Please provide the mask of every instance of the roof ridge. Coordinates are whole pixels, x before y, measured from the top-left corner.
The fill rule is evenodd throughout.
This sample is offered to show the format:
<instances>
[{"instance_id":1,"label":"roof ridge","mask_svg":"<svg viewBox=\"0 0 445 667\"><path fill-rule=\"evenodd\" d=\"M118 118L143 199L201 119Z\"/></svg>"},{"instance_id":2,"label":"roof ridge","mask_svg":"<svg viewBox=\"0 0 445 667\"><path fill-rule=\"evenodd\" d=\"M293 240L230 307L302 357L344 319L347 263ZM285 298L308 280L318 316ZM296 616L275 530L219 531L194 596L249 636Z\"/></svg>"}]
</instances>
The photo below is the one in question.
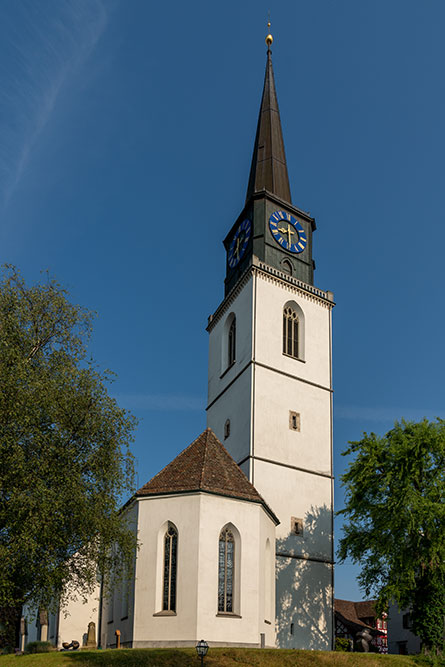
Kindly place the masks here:
<instances>
[{"instance_id":1,"label":"roof ridge","mask_svg":"<svg viewBox=\"0 0 445 667\"><path fill-rule=\"evenodd\" d=\"M278 525L279 520L263 498L210 428L206 428L197 438L148 482L136 491L136 497L170 494L187 493L194 491L206 491L217 494L262 504L265 510Z\"/></svg>"},{"instance_id":2,"label":"roof ridge","mask_svg":"<svg viewBox=\"0 0 445 667\"><path fill-rule=\"evenodd\" d=\"M233 458L229 452L225 447L221 441L217 440L221 448L233 462L241 474L245 479L250 486L255 492L261 501L267 505L266 501L264 499L253 484L247 477L240 467ZM214 433L215 437L216 439L216 435ZM211 429L207 430L211 431Z\"/></svg>"},{"instance_id":3,"label":"roof ridge","mask_svg":"<svg viewBox=\"0 0 445 667\"><path fill-rule=\"evenodd\" d=\"M202 489L203 487L203 482L205 467L206 467L209 439L209 434L210 430L208 426L205 430L205 436L204 453L199 482L199 488Z\"/></svg>"},{"instance_id":4,"label":"roof ridge","mask_svg":"<svg viewBox=\"0 0 445 667\"><path fill-rule=\"evenodd\" d=\"M155 480L168 468L176 461L176 459L182 455L189 449L198 441L202 434L201 433L195 440L177 454L173 460L168 463L157 473L152 477L141 487L136 492L136 494L143 488Z\"/></svg>"}]
</instances>

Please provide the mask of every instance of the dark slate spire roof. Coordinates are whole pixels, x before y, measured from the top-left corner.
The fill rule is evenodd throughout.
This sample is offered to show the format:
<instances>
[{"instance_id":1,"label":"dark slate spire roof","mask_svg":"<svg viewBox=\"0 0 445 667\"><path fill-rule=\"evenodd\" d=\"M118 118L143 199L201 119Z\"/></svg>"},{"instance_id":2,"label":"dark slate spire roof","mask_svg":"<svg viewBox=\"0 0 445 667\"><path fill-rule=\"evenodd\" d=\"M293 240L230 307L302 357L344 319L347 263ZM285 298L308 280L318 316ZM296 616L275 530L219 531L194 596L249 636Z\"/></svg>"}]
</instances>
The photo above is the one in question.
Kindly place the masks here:
<instances>
[{"instance_id":1,"label":"dark slate spire roof","mask_svg":"<svg viewBox=\"0 0 445 667\"><path fill-rule=\"evenodd\" d=\"M147 483L136 492L136 497L201 491L254 502L262 504L275 523L279 523L278 519L215 435L212 430L208 428L170 463Z\"/></svg>"},{"instance_id":2,"label":"dark slate spire roof","mask_svg":"<svg viewBox=\"0 0 445 667\"><path fill-rule=\"evenodd\" d=\"M287 202L291 204L291 198L285 153L284 145L274 78L270 48L268 48L266 68L263 92L257 128L249 180L246 197L246 201L256 192L266 190Z\"/></svg>"}]
</instances>

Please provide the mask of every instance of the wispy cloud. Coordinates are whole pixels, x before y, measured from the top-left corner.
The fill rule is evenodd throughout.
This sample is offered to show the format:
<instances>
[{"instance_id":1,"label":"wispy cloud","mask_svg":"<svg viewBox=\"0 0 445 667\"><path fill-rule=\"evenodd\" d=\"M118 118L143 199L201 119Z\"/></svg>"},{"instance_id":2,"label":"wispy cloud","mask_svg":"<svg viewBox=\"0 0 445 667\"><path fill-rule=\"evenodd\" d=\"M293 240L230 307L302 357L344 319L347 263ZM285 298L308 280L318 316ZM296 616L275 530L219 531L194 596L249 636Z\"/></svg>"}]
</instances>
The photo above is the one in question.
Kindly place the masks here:
<instances>
[{"instance_id":1,"label":"wispy cloud","mask_svg":"<svg viewBox=\"0 0 445 667\"><path fill-rule=\"evenodd\" d=\"M429 419L434 419L439 416L445 416L445 410L440 410L436 411L433 409L389 407L383 406L380 407L376 406L368 407L339 405L335 406L334 415L336 419L360 421L381 422L392 423L403 418L407 420L420 421L425 417Z\"/></svg>"},{"instance_id":2,"label":"wispy cloud","mask_svg":"<svg viewBox=\"0 0 445 667\"><path fill-rule=\"evenodd\" d=\"M107 10L101 0L49 0L44 3L37 3L33 0L17 0L13 3L2 3L0 10L0 74L2 82L0 93L0 191L5 204L16 189L29 161L32 150L42 131L49 122L62 88L71 74L86 60L106 27L107 21Z\"/></svg>"},{"instance_id":3,"label":"wispy cloud","mask_svg":"<svg viewBox=\"0 0 445 667\"><path fill-rule=\"evenodd\" d=\"M204 397L193 396L189 395L153 394L120 394L115 397L118 403L127 409L153 411L167 411L171 412L180 411L203 411L205 408L205 401Z\"/></svg>"}]
</instances>

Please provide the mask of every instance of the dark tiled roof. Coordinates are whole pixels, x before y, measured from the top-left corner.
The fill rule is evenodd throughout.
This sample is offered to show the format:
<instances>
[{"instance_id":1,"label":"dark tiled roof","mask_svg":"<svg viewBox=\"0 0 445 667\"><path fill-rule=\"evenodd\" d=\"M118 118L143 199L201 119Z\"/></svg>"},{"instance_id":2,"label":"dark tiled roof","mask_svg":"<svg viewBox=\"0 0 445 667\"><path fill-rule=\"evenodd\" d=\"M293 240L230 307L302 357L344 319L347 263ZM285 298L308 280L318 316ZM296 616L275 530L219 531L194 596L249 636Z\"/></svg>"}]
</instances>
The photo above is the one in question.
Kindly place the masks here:
<instances>
[{"instance_id":1,"label":"dark tiled roof","mask_svg":"<svg viewBox=\"0 0 445 667\"><path fill-rule=\"evenodd\" d=\"M360 619L376 618L374 605L374 601L370 600L361 602L355 602L347 600L335 599L334 602L335 615L348 627L355 631L365 628L371 629L373 635L375 632L374 628Z\"/></svg>"},{"instance_id":2,"label":"dark tiled roof","mask_svg":"<svg viewBox=\"0 0 445 667\"><path fill-rule=\"evenodd\" d=\"M275 522L279 523L278 519L215 435L212 430L208 428L170 463L147 483L136 492L136 497L198 491L202 491L219 495L261 503Z\"/></svg>"},{"instance_id":3,"label":"dark tiled roof","mask_svg":"<svg viewBox=\"0 0 445 667\"><path fill-rule=\"evenodd\" d=\"M375 600L367 600L365 601L356 602L355 605L357 615L359 619L368 618L376 618L375 604Z\"/></svg>"}]
</instances>

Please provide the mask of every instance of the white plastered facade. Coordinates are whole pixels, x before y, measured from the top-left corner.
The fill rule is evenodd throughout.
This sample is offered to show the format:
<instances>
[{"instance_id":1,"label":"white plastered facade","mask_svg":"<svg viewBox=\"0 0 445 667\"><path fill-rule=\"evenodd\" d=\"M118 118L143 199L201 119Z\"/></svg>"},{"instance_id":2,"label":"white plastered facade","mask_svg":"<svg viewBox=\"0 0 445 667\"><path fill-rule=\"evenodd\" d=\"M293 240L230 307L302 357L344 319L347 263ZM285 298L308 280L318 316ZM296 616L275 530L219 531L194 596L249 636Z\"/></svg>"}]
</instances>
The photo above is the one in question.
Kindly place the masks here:
<instances>
[{"instance_id":1,"label":"white plastered facade","mask_svg":"<svg viewBox=\"0 0 445 667\"><path fill-rule=\"evenodd\" d=\"M332 430L331 326L332 294L305 284L263 264L254 258L252 266L209 321L209 373L207 423L279 518L280 524L277 528L276 560L277 574L276 597L277 601L276 616L277 646L284 647L330 649L333 641L333 531ZM299 314L300 340L299 360L283 354L283 308L291 304ZM230 368L224 368L225 322L236 317L236 361ZM292 517L303 521L303 535L291 534ZM299 413L300 430L290 429L290 412ZM230 420L230 436L224 439L224 424Z\"/></svg>"},{"instance_id":2,"label":"white plastered facade","mask_svg":"<svg viewBox=\"0 0 445 667\"><path fill-rule=\"evenodd\" d=\"M116 589L113 596L103 601L101 643L104 648L115 646L115 631L120 630L121 645L135 648L162 646L195 646L197 641L204 637L211 646L225 645L242 646L275 646L274 611L275 607L274 564L271 554L275 547L275 523L262 504L203 492L143 497L135 501L132 511L137 515L138 536L140 547L136 561L134 580L130 582L126 616L121 618L120 611L123 607L121 591ZM235 536L235 576L233 613L218 614L218 549L220 532L227 525ZM164 537L169 524L173 524L178 534L176 608L175 614L162 612Z\"/></svg>"}]
</instances>

